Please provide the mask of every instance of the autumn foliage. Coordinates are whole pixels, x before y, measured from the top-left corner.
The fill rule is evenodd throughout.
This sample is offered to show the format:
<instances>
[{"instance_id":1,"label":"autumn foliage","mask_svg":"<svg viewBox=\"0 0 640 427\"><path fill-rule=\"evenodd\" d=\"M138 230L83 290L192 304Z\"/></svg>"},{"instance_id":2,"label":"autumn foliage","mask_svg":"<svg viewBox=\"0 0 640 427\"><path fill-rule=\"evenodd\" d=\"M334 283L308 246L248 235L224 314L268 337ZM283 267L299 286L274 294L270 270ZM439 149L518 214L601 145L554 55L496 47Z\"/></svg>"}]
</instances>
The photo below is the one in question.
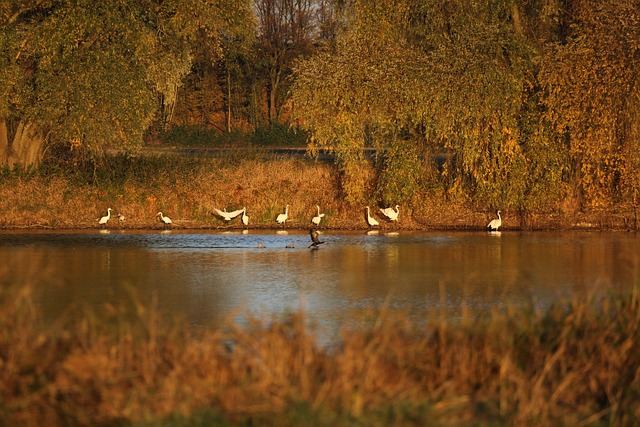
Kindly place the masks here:
<instances>
[{"instance_id":1,"label":"autumn foliage","mask_svg":"<svg viewBox=\"0 0 640 427\"><path fill-rule=\"evenodd\" d=\"M560 1L429 1L399 0L387 2L353 0L348 9L349 23L333 50L320 53L299 64L294 97L298 117L312 134L310 148L328 147L338 152L339 165L345 172L344 186L349 197L362 203L369 196L360 174L351 172L363 161L352 153L367 145L377 147L377 199L405 202L408 194L430 192L433 197L464 198L478 205L515 208L522 213L544 210L599 208L623 204L635 206L637 196L638 74L640 43L638 2L634 0L564 2ZM432 165L436 152L449 159L436 169ZM401 149L403 162L393 161ZM417 171L415 158L420 158L423 166Z\"/></svg>"}]
</instances>

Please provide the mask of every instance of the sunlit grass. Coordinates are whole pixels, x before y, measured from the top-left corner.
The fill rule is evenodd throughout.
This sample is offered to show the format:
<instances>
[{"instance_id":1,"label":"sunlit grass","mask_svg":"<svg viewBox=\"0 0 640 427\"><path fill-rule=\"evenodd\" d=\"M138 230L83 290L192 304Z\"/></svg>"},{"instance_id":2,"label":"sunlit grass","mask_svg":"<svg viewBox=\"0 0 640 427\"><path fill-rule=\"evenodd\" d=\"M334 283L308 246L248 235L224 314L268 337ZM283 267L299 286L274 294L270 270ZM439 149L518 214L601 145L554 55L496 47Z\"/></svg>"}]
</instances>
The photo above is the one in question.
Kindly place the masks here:
<instances>
[{"instance_id":1,"label":"sunlit grass","mask_svg":"<svg viewBox=\"0 0 640 427\"><path fill-rule=\"evenodd\" d=\"M276 228L275 217L290 204L290 227L307 228L318 204L325 215L320 226L336 229L367 229L363 205L349 205L342 197L339 174L333 165L315 160L278 157L259 152L232 151L218 158L138 157L117 156L107 157L100 165L84 164L62 168L45 168L35 173L7 173L0 176L0 228L48 228L71 229L98 228L97 219L106 214L106 209L112 206L114 214L122 213L127 219L122 223L112 219L106 228L162 228L155 215L159 210L172 219L175 228L189 229L227 227L243 228L239 220L226 222L213 214L213 208L235 210L246 206L251 227ZM414 206L402 206L400 222L391 224L381 219L381 228L397 228L414 229L432 226L443 227L475 226L482 229L489 217L453 201L428 193L415 196L421 200ZM368 202L372 207L373 215L377 215L378 202L372 196Z\"/></svg>"},{"instance_id":2,"label":"sunlit grass","mask_svg":"<svg viewBox=\"0 0 640 427\"><path fill-rule=\"evenodd\" d=\"M468 317L454 322L437 316L419 325L401 313L383 310L367 315L358 326L349 325L330 348L317 345L315 332L301 313L268 322L253 320L241 326L230 321L218 327L196 329L163 317L155 308L138 303L133 290L129 306L105 306L101 312L82 311L46 326L40 322L31 287L4 287L0 307L0 419L4 425L272 425L636 425L640 420L640 306L637 291L603 298L561 302L545 312L513 305L478 318Z\"/></svg>"},{"instance_id":3,"label":"sunlit grass","mask_svg":"<svg viewBox=\"0 0 640 427\"><path fill-rule=\"evenodd\" d=\"M162 227L155 217L159 210L172 219L176 228L190 228L243 227L239 220L228 223L213 214L213 208L233 210L247 208L251 227L276 227L275 218L289 203L291 224L307 228L318 203L327 214L323 225L346 226L360 222L352 219L350 210L344 207L337 196L337 183L330 165L303 159L277 158L264 158L255 154L250 156L237 154L220 159L138 158L113 158L96 170L74 170L44 174L8 175L0 178L0 227L13 228L33 227L52 228L86 228L97 227L97 219L106 214L107 207L113 207L113 214L122 213L127 220L123 223L110 221L107 228L143 228Z\"/></svg>"}]
</instances>

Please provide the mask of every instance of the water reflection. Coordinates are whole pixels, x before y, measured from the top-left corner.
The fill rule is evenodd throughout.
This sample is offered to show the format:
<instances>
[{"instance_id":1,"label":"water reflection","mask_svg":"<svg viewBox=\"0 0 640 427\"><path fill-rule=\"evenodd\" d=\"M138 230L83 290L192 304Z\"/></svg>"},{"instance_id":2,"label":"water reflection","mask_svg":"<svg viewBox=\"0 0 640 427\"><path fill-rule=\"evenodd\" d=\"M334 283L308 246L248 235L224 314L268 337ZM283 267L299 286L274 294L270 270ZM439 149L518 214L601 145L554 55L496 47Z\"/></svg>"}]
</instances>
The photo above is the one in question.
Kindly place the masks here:
<instances>
[{"instance_id":1,"label":"water reflection","mask_svg":"<svg viewBox=\"0 0 640 427\"><path fill-rule=\"evenodd\" d=\"M221 233L187 233L177 230L157 232L101 231L62 233L30 232L26 233L0 232L0 254L5 262L0 271L3 284L38 283L39 302L46 317L54 317L73 304L80 302L96 305L128 298L127 286L133 288L146 304L156 295L161 311L185 316L192 324L206 324L219 321L237 309L255 314L278 314L304 308L309 315L323 322L342 316L351 309L387 304L423 316L443 308L455 315L464 307L482 312L509 302L548 305L558 298L602 290L615 290L637 283L639 251L636 234L627 233L452 233L323 233L326 243L320 250L309 250L309 233L290 230L285 233L247 230Z\"/></svg>"}]
</instances>

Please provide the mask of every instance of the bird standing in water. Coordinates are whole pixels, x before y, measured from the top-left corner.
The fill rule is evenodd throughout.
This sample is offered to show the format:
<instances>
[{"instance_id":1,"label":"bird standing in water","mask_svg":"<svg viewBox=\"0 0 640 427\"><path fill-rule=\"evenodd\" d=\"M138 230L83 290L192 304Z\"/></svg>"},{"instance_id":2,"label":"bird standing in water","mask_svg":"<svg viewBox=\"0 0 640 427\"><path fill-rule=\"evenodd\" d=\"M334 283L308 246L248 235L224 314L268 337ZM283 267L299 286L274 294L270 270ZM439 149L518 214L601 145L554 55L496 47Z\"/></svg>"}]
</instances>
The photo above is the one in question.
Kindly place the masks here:
<instances>
[{"instance_id":1,"label":"bird standing in water","mask_svg":"<svg viewBox=\"0 0 640 427\"><path fill-rule=\"evenodd\" d=\"M488 229L489 227L489 231L498 231L498 230L502 223L501 217L500 215L501 211L499 209L497 212L498 218L496 219L491 220L487 226Z\"/></svg>"},{"instance_id":2,"label":"bird standing in water","mask_svg":"<svg viewBox=\"0 0 640 427\"><path fill-rule=\"evenodd\" d=\"M246 214L246 207L243 207L243 211L241 219L243 224L246 226L248 226L249 221L249 217Z\"/></svg>"},{"instance_id":3,"label":"bird standing in water","mask_svg":"<svg viewBox=\"0 0 640 427\"><path fill-rule=\"evenodd\" d=\"M283 228L284 227L287 225L285 223L288 218L288 209L289 205L286 205L285 210L285 212L278 215L276 219L276 222L279 224L283 224Z\"/></svg>"},{"instance_id":4,"label":"bird standing in water","mask_svg":"<svg viewBox=\"0 0 640 427\"><path fill-rule=\"evenodd\" d=\"M107 211L107 215L100 218L98 222L99 225L105 226L110 218L111 216L111 208L108 208Z\"/></svg>"},{"instance_id":5,"label":"bird standing in water","mask_svg":"<svg viewBox=\"0 0 640 427\"><path fill-rule=\"evenodd\" d=\"M325 243L324 241L320 241L319 238L319 234L317 230L311 229L310 228L309 232L312 242L310 246L307 248L312 248L317 249L319 245Z\"/></svg>"},{"instance_id":6,"label":"bird standing in water","mask_svg":"<svg viewBox=\"0 0 640 427\"><path fill-rule=\"evenodd\" d=\"M311 222L317 226L320 224L321 220L325 215L324 213L320 213L320 208L318 204L317 206L317 211L318 211L317 215L312 218Z\"/></svg>"},{"instance_id":7,"label":"bird standing in water","mask_svg":"<svg viewBox=\"0 0 640 427\"><path fill-rule=\"evenodd\" d=\"M367 217L366 217L368 225L371 227L378 226L379 224L379 223L375 218L371 217L370 213L370 209L369 206L366 206L366 209Z\"/></svg>"},{"instance_id":8,"label":"bird standing in water","mask_svg":"<svg viewBox=\"0 0 640 427\"><path fill-rule=\"evenodd\" d=\"M172 222L172 221L169 217L165 216L164 216L162 212L158 212L157 217L159 217L161 222L163 223L165 227L167 226L171 226Z\"/></svg>"}]
</instances>

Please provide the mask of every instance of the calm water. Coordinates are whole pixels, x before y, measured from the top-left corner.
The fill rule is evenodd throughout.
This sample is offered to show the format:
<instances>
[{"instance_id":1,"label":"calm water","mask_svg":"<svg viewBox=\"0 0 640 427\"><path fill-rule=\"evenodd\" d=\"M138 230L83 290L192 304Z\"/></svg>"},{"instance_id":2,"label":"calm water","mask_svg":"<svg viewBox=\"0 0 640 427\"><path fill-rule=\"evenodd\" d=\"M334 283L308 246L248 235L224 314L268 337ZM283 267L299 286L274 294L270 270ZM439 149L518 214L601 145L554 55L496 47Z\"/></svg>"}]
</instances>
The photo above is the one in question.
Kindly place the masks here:
<instances>
[{"instance_id":1,"label":"calm water","mask_svg":"<svg viewBox=\"0 0 640 427\"><path fill-rule=\"evenodd\" d=\"M340 318L354 308L376 307L385 304L420 316L443 309L454 317L463 307L484 312L507 303L531 303L544 307L561 298L578 294L621 289L637 282L639 277L640 244L635 233L577 232L495 233L473 232L401 232L395 235L327 232L320 237L327 242L318 250L306 249L310 241L307 233L290 231L286 234L268 231L231 232L171 232L84 231L80 232L0 232L0 279L5 283L36 283L38 300L44 316L50 319L79 304L102 305L127 299L127 288L134 288L143 302L149 303L154 295L162 312L180 315L196 326L219 321L236 312L270 316L304 309L311 318L324 324Z\"/></svg>"}]
</instances>

